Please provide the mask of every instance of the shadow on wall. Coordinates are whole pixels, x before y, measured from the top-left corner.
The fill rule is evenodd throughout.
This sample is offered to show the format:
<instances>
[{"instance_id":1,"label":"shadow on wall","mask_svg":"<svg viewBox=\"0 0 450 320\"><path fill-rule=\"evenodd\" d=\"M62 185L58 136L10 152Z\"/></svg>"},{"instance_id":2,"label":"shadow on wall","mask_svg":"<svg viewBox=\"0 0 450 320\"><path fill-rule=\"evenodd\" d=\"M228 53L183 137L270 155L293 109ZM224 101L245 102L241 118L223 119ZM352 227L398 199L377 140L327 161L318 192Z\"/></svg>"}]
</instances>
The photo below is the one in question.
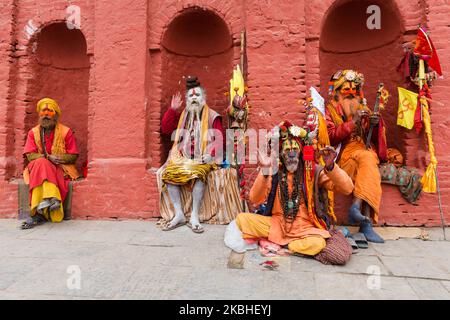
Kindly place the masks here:
<instances>
[{"instance_id":1,"label":"shadow on wall","mask_svg":"<svg viewBox=\"0 0 450 320\"><path fill-rule=\"evenodd\" d=\"M387 131L388 146L399 149L405 156L404 139L404 132L396 125L398 102L397 86L401 86L403 82L402 75L395 71L403 56L402 42L403 38L403 26L400 14L393 0L339 0L329 10L323 21L320 39L320 75L322 87L322 94L328 99L328 83L331 77L339 69L357 69L365 75L365 81L364 91L369 107L373 108L379 82L383 82L390 93L391 97L383 116L387 124ZM366 12L369 5L378 5L381 10L381 29L370 30L367 26L367 20L371 15Z\"/></svg>"},{"instance_id":2,"label":"shadow on wall","mask_svg":"<svg viewBox=\"0 0 450 320\"><path fill-rule=\"evenodd\" d=\"M86 51L87 47L85 38L81 31L76 29L71 30L67 28L66 24L61 22L51 24L43 28L30 46L34 48L31 54L31 64L32 78L29 83L27 94L30 104L26 111L25 128L26 132L37 124L38 118L35 110L37 101L44 97L54 98L60 105L62 112L61 123L68 126L74 130L80 156L77 162L78 169L87 161L88 119L88 108L90 61Z\"/></svg>"},{"instance_id":3,"label":"shadow on wall","mask_svg":"<svg viewBox=\"0 0 450 320\"><path fill-rule=\"evenodd\" d=\"M161 75L162 79L161 118L170 105L172 95L179 91L184 97L185 89L185 76L194 75L198 76L201 83L205 88L207 93L207 103L210 108L223 115L227 106L228 98L224 95L229 89L229 81L233 64L233 45L231 33L225 22L213 12L197 8L189 8L172 20L165 31L162 41L161 50ZM170 137L162 137L161 150L161 164L165 162L172 144Z\"/></svg>"}]
</instances>

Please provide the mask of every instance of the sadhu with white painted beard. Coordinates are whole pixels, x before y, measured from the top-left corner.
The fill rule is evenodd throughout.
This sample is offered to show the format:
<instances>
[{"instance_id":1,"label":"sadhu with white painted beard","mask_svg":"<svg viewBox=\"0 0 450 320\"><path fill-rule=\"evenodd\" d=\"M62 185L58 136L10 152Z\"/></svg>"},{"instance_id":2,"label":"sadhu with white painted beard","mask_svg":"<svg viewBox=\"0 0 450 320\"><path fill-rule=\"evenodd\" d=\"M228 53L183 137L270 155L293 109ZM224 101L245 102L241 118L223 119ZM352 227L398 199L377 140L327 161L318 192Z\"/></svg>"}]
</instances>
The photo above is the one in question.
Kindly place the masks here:
<instances>
[{"instance_id":1,"label":"sadhu with white painted beard","mask_svg":"<svg viewBox=\"0 0 450 320\"><path fill-rule=\"evenodd\" d=\"M183 209L182 192L181 188L187 188L192 191L192 210L188 226L196 233L202 233L204 229L200 223L199 213L203 199L208 175L216 166L215 158L221 163L223 152L223 141L224 133L221 116L206 105L206 92L196 77L188 77L186 81L186 108L182 111L182 100L180 94L173 96L171 106L163 116L161 128L162 133L172 135L173 145L166 163L158 171L160 189L161 193L166 187L171 202L175 210L175 216L161 229L165 232L186 224L186 219Z\"/></svg>"}]
</instances>

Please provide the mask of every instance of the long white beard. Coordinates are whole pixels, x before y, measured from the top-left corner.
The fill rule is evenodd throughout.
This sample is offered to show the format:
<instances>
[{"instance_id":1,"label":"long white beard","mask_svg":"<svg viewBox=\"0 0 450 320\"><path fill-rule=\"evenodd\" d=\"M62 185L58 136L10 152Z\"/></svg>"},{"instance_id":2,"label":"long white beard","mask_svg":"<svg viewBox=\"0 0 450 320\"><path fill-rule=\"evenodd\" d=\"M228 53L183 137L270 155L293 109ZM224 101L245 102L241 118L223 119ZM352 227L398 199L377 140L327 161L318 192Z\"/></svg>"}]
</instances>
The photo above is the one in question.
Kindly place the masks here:
<instances>
[{"instance_id":1,"label":"long white beard","mask_svg":"<svg viewBox=\"0 0 450 320\"><path fill-rule=\"evenodd\" d=\"M200 114L202 110L202 107L196 106L187 106L186 111L187 109L187 118L186 125L185 129L189 132L189 139L186 139L185 143L183 148L185 157L191 158L191 143L190 136L193 135L195 144L194 155L197 156L201 156L201 119Z\"/></svg>"}]
</instances>

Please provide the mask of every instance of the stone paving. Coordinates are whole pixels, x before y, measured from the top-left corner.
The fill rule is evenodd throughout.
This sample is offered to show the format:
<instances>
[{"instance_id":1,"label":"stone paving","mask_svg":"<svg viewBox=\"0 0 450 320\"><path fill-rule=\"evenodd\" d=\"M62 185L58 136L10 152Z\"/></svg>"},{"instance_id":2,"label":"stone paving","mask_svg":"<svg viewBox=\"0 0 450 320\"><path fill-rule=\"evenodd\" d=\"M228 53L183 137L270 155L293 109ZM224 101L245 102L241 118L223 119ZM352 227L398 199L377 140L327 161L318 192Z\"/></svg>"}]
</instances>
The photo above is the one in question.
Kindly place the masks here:
<instances>
[{"instance_id":1,"label":"stone paving","mask_svg":"<svg viewBox=\"0 0 450 320\"><path fill-rule=\"evenodd\" d=\"M243 270L227 269L227 263L230 250L223 244L224 226L205 225L205 234L197 235L185 226L169 232L163 232L158 229L155 222L139 221L66 221L60 224L47 224L31 230L18 230L18 220L0 220L0 299L229 299L233 300L254 299L450 299L450 241L443 241L441 228L427 229L431 240L403 239L370 246L368 250L360 250L344 267L326 266L314 260L293 256L275 258L280 267L275 271L266 270L259 264L266 260L256 251L246 253Z\"/></svg>"}]
</instances>

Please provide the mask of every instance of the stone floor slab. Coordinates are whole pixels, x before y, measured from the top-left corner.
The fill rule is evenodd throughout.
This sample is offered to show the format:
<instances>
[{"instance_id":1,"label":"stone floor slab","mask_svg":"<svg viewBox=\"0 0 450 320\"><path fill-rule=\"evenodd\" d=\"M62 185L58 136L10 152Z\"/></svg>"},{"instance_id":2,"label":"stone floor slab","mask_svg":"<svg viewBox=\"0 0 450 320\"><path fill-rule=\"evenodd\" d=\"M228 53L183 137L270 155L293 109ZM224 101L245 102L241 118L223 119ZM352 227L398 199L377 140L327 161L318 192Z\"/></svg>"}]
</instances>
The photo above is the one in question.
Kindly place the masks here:
<instances>
[{"instance_id":1,"label":"stone floor slab","mask_svg":"<svg viewBox=\"0 0 450 320\"><path fill-rule=\"evenodd\" d=\"M370 244L369 250L361 250L344 266L326 266L314 260L295 256L271 258L262 257L258 251L247 252L244 258L244 269L238 270L226 267L230 251L223 243L225 226L205 225L205 234L198 235L185 226L169 232L162 232L153 221L65 221L60 224L46 224L31 230L18 230L18 220L0 220L0 299L212 299L244 300L249 299L390 299L426 299L447 298L450 293L450 271L449 242L404 239L397 241L388 241L382 245ZM69 288L67 282L72 274L68 273L68 266L78 267L81 272L81 289ZM279 266L276 271L270 271L260 264L267 260L276 260Z\"/></svg>"},{"instance_id":2,"label":"stone floor slab","mask_svg":"<svg viewBox=\"0 0 450 320\"><path fill-rule=\"evenodd\" d=\"M450 280L450 272L448 269L450 261L448 262L444 262L440 260L434 259L415 257L381 257L383 264L391 271L393 275L401 277L406 277L430 279L445 280Z\"/></svg>"},{"instance_id":3,"label":"stone floor slab","mask_svg":"<svg viewBox=\"0 0 450 320\"><path fill-rule=\"evenodd\" d=\"M433 280L421 279L417 279L410 278L408 281L418 297L422 300L450 300L450 294L444 286L441 281Z\"/></svg>"}]
</instances>

